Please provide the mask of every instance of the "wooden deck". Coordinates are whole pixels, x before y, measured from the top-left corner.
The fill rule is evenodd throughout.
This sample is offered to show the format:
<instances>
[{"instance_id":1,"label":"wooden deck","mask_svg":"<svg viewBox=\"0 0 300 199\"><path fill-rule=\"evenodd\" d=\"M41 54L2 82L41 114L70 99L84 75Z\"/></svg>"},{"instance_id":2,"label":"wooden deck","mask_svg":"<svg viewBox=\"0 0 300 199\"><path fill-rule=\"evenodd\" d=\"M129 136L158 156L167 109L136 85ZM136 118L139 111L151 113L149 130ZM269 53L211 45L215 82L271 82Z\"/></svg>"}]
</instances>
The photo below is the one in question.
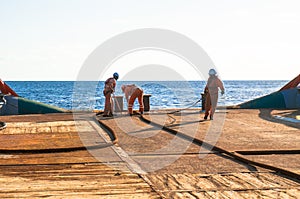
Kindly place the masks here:
<instances>
[{"instance_id":1,"label":"wooden deck","mask_svg":"<svg viewBox=\"0 0 300 199\"><path fill-rule=\"evenodd\" d=\"M141 168L148 172L143 178L162 196L166 198L300 198L299 181L267 169L242 163L216 151L211 151L205 155L200 146L183 139L178 139L172 134L151 125L143 123L138 117L123 116L112 119L99 119L104 123L111 126L118 136L119 144ZM270 152L270 155L243 155L248 159L279 167L300 174L300 156L299 152L300 144L299 125L278 121L272 117L273 111L269 110L220 110L219 114L226 113L221 134L213 134L218 137L215 145L229 151ZM211 121L203 121L203 115L195 110L169 115L157 113L143 116L155 122L181 132L186 135L208 141L213 141L212 137L207 135L209 128L214 128ZM277 150L296 150L295 154L271 154ZM216 121L218 126L221 121Z\"/></svg>"},{"instance_id":2,"label":"wooden deck","mask_svg":"<svg viewBox=\"0 0 300 199\"><path fill-rule=\"evenodd\" d=\"M81 121L83 126L76 127L72 114L50 114L48 115L12 116L0 117L0 120L7 122L7 129L0 131L1 154L0 152L0 198L97 198L101 197L110 198L132 198L132 196L139 198L159 198L158 194L138 175L129 170L127 164L116 155L110 143L107 143L89 123L94 121ZM90 151L79 148L84 146L82 140L89 138L89 145L94 145L100 147L90 150L94 153L103 154L104 158L100 156L93 156ZM84 132L77 132L84 129Z\"/></svg>"},{"instance_id":3,"label":"wooden deck","mask_svg":"<svg viewBox=\"0 0 300 199\"><path fill-rule=\"evenodd\" d=\"M0 121L7 122L7 128L0 131L0 198L300 198L300 181L264 168L243 163L217 151L210 151L207 155L201 146L173 135L156 126L142 122L138 116L129 117L124 113L111 118L96 117L100 122L110 127L118 137L118 143L113 145L107 132L100 127L93 114L78 114L74 116L70 114L29 115L17 116L0 116ZM191 110L185 112L167 115L162 112L145 115L146 118L190 136L210 142L216 141L215 145L231 152L253 152L258 154L242 155L246 158L282 168L300 175L300 146L299 125L274 119L273 114L284 114L293 115L296 111L248 110L222 110L216 114L226 114L224 118L224 124L216 118L217 126L222 124L222 134L207 135L208 129L214 129L211 121L203 121L203 115L197 110ZM270 154L259 154L262 150ZM290 150L294 153L284 153Z\"/></svg>"}]
</instances>

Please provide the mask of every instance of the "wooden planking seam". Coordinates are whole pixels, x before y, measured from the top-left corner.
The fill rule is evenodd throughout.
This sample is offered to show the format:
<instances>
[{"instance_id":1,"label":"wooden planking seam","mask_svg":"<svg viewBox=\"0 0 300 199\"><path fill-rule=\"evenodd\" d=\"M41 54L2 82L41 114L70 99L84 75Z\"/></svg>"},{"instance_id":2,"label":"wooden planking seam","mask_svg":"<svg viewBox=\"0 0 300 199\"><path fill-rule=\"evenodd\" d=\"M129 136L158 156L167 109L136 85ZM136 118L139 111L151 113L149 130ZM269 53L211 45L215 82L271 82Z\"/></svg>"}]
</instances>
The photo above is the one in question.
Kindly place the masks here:
<instances>
[{"instance_id":1,"label":"wooden planking seam","mask_svg":"<svg viewBox=\"0 0 300 199\"><path fill-rule=\"evenodd\" d=\"M120 147L115 145L111 146L111 147L115 152L121 159L122 160L127 163L130 170L135 173L140 174L146 174L146 171L144 171L130 156ZM104 135L104 131L101 127L94 122L96 121L89 121L90 123L105 141L109 143L109 142L111 143L112 142L108 140L106 135Z\"/></svg>"},{"instance_id":2,"label":"wooden planking seam","mask_svg":"<svg viewBox=\"0 0 300 199\"><path fill-rule=\"evenodd\" d=\"M246 174L249 178L245 179L246 175L239 175L239 172L234 175L230 175L224 176L225 175L212 174L210 178L207 177L203 178L195 178L199 175L194 175L182 174L178 175L170 174L158 175L154 175L146 176L150 184L154 184L154 189L158 192L169 192L169 190L180 191L209 191L226 190L230 191L230 190L234 191L257 190L274 190L278 189L283 190L297 189L300 190L300 187L298 187L298 184L292 181L288 184L282 182L279 184L272 184L274 183L269 184L270 180L266 181L259 181L256 175L251 175L251 173ZM230 177L239 177L238 181L232 183L228 183L233 179ZM212 179L217 180L218 184L213 184ZM276 179L280 178L274 174L273 175ZM270 174L271 173L263 173L263 175ZM268 180L268 175L264 177ZM250 180L252 182L247 185ZM184 175L185 179L182 179ZM174 179L178 179L175 182ZM191 181L194 182L191 185ZM169 177L173 176L173 178ZM191 189L189 188L194 187ZM184 187L181 186L184 185Z\"/></svg>"}]
</instances>

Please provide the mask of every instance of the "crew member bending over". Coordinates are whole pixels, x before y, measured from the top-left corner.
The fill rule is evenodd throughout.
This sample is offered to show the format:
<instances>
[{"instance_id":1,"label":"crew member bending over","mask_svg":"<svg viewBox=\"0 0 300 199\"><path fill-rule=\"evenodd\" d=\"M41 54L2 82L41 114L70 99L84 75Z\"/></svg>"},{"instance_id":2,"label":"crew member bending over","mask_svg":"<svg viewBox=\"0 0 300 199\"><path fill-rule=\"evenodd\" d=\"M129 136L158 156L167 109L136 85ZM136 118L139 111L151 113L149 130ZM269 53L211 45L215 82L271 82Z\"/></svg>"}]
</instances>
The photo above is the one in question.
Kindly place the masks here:
<instances>
[{"instance_id":1,"label":"crew member bending over","mask_svg":"<svg viewBox=\"0 0 300 199\"><path fill-rule=\"evenodd\" d=\"M105 81L105 85L104 88L103 93L105 97L105 105L104 110L103 117L112 117L113 115L113 106L111 94L115 91L116 81L119 77L118 73L114 73L113 75L114 76L109 78Z\"/></svg>"},{"instance_id":2,"label":"crew member bending over","mask_svg":"<svg viewBox=\"0 0 300 199\"><path fill-rule=\"evenodd\" d=\"M133 84L129 85L122 85L121 90L122 88L123 93L125 93L125 97L128 103L128 111L131 117L133 114L133 105L136 98L138 98L139 106L139 111L142 115L144 111L143 98L143 90L135 85L136 84ZM130 95L130 99L129 97Z\"/></svg>"},{"instance_id":3,"label":"crew member bending over","mask_svg":"<svg viewBox=\"0 0 300 199\"><path fill-rule=\"evenodd\" d=\"M206 97L205 100L205 114L204 119L206 120L210 115L210 120L213 120L213 116L215 112L217 104L218 98L218 93L219 87L221 90L221 94L223 95L225 91L222 81L218 78L216 71L214 69L210 69L209 72L209 77L204 92Z\"/></svg>"}]
</instances>

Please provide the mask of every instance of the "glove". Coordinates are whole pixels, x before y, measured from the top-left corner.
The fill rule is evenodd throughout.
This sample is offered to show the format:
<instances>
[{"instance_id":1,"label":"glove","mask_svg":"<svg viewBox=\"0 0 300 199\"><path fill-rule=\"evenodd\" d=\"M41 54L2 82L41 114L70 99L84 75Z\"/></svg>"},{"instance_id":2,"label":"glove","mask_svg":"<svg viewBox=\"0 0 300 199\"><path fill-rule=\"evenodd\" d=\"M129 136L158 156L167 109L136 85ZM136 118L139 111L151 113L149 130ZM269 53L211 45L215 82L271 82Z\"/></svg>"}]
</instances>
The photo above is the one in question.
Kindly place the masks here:
<instances>
[{"instance_id":1,"label":"glove","mask_svg":"<svg viewBox=\"0 0 300 199\"><path fill-rule=\"evenodd\" d=\"M225 91L223 90L222 89L221 94L224 95Z\"/></svg>"}]
</instances>

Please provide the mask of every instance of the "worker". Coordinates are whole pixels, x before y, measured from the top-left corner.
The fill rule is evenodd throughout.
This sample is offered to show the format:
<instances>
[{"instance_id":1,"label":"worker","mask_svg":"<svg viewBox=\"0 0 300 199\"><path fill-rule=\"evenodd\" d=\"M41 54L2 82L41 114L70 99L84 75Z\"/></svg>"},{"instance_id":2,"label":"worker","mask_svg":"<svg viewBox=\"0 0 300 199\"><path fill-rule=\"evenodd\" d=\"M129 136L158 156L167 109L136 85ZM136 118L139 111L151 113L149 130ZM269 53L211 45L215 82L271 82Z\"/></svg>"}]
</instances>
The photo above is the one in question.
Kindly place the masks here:
<instances>
[{"instance_id":1,"label":"worker","mask_svg":"<svg viewBox=\"0 0 300 199\"><path fill-rule=\"evenodd\" d=\"M204 119L207 120L208 116L210 116L210 120L213 120L213 116L216 109L218 98L218 92L220 87L221 92L222 96L225 92L225 90L223 84L223 83L218 77L215 69L210 69L209 72L209 77L207 83L205 87L205 92L204 90L205 96L205 114Z\"/></svg>"},{"instance_id":2,"label":"worker","mask_svg":"<svg viewBox=\"0 0 300 199\"><path fill-rule=\"evenodd\" d=\"M130 84L132 85L122 85L122 88L121 86L122 91L125 95L126 100L128 104L128 111L131 117L133 114L133 105L136 98L138 98L139 106L139 111L142 115L144 111L143 96L143 90L134 84ZM130 95L130 99L129 97Z\"/></svg>"},{"instance_id":3,"label":"worker","mask_svg":"<svg viewBox=\"0 0 300 199\"><path fill-rule=\"evenodd\" d=\"M113 77L108 78L105 82L103 93L105 97L105 105L104 110L103 117L112 117L113 115L113 109L112 96L111 98L112 93L114 93L116 85L116 80L118 80L119 76L119 74L115 72L113 75Z\"/></svg>"}]
</instances>

